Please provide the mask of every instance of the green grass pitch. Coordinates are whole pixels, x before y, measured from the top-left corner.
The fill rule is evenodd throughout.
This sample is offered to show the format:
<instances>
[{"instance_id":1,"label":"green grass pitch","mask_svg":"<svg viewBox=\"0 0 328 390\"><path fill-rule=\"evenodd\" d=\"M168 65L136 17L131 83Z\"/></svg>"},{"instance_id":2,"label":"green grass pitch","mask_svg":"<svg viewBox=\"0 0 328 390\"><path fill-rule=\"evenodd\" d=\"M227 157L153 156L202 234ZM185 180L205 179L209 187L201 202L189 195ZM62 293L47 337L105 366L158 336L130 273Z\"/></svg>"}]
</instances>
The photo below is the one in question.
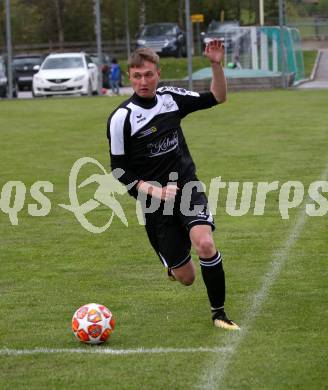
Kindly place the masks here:
<instances>
[{"instance_id":1,"label":"green grass pitch","mask_svg":"<svg viewBox=\"0 0 328 390\"><path fill-rule=\"evenodd\" d=\"M215 239L223 255L227 282L226 308L229 314L243 329L239 334L214 329L210 321L209 308L196 257L197 279L192 287L183 287L166 279L160 263L148 243L144 228L137 223L134 200L126 195L119 198L129 221L129 227L125 227L117 218L104 234L91 234L80 226L73 214L57 205L68 203L68 176L73 163L80 157L91 156L108 168L108 147L106 137L106 117L123 98L74 98L0 102L0 192L7 181L22 181L27 189L24 207L18 214L18 226L11 225L8 215L0 210L0 389L218 389L323 389L327 384L327 288L328 214L321 217L305 216L301 206L290 210L290 219L282 219L278 207L278 190L269 195L263 217L253 215L254 195L249 213L240 217L230 217L225 208L226 190L222 190L216 221ZM243 182L278 181L280 185L290 180L302 182L306 192L311 182L322 179L328 168L327 91L272 91L230 94L227 103L206 111L195 113L183 120L184 132L197 165L199 178L207 185L213 177L221 176L222 180ZM99 351L109 348L117 350L150 349L150 353L120 355L72 353L49 353L51 349L80 349L89 351L90 347L78 343L70 329L71 318L77 307L90 302L106 304L117 319L116 329L108 343L91 349ZM35 202L30 193L31 186L40 179L53 183L53 192L46 194L51 203L50 213L43 217L30 216L27 205ZM103 205L90 213L90 221L100 226L108 221L109 211ZM92 198L96 186L90 185L80 191L81 201ZM79 182L96 171L96 167L88 166L80 173ZM272 262L281 260L281 270L271 277ZM45 349L44 353L18 354L18 350L30 351L36 348ZM14 355L5 354L6 349L14 351ZM217 348L216 352L199 348Z\"/></svg>"}]
</instances>

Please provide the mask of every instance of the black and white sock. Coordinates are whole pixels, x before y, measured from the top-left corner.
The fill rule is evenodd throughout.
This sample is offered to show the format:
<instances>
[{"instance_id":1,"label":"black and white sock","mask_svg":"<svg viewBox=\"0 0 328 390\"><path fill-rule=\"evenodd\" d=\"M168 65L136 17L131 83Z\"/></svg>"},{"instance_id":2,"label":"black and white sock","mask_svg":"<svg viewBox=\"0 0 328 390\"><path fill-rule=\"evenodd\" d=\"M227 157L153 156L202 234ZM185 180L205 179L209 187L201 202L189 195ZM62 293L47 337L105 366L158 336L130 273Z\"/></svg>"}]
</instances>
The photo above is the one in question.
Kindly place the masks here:
<instances>
[{"instance_id":1,"label":"black and white sock","mask_svg":"<svg viewBox=\"0 0 328 390\"><path fill-rule=\"evenodd\" d=\"M207 291L208 296L211 306L212 318L214 318L218 315L224 313L225 291L225 276L222 263L222 258L220 252L218 252L211 258L206 259L204 258L200 258L200 262L202 275Z\"/></svg>"}]
</instances>

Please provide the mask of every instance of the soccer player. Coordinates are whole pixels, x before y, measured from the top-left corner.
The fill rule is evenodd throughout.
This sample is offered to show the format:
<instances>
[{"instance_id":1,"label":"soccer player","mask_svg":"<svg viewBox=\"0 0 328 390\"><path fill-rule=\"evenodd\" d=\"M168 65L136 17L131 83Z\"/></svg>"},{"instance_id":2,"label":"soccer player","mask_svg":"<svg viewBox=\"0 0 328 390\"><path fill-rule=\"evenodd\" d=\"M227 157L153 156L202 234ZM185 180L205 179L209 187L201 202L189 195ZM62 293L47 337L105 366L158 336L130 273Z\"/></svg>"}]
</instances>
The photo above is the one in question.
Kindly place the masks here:
<instances>
[{"instance_id":1,"label":"soccer player","mask_svg":"<svg viewBox=\"0 0 328 390\"><path fill-rule=\"evenodd\" d=\"M182 118L194 111L205 109L225 102L227 90L222 64L224 56L224 47L221 41L213 40L206 45L205 54L209 61L212 69L212 78L210 92L198 93L175 87L158 87L160 77L159 56L149 48L140 48L133 52L128 61L128 75L134 94L114 111L108 119L107 132L110 148L111 166L113 170L119 168L125 172L117 178L125 185L130 185L129 193L136 198L141 194L148 199L144 207L147 234L151 244L162 262L167 269L169 277L187 286L192 284L195 278L195 267L190 255L191 244L199 256L202 275L208 294L214 326L231 330L239 329L238 325L229 319L224 310L225 294L225 278L221 254L216 248L212 235L215 225L211 214L208 210L206 195L199 189L195 166L185 140L180 123ZM160 206L152 212L146 212L151 208L152 198L159 199Z\"/></svg>"}]
</instances>

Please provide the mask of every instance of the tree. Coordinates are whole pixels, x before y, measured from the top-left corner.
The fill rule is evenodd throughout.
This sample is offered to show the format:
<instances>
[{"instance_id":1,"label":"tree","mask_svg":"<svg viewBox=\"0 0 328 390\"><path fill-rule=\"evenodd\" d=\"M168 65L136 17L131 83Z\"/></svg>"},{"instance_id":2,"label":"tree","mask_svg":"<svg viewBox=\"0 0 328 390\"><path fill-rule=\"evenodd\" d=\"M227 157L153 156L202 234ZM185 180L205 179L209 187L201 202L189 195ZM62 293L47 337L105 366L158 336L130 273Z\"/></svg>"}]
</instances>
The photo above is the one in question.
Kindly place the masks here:
<instances>
[{"instance_id":1,"label":"tree","mask_svg":"<svg viewBox=\"0 0 328 390\"><path fill-rule=\"evenodd\" d=\"M146 23L146 1L144 0L139 0L139 29L142 29Z\"/></svg>"},{"instance_id":2,"label":"tree","mask_svg":"<svg viewBox=\"0 0 328 390\"><path fill-rule=\"evenodd\" d=\"M328 17L328 0L321 0L318 7L319 7L318 11L318 13L319 11L322 16Z\"/></svg>"},{"instance_id":3,"label":"tree","mask_svg":"<svg viewBox=\"0 0 328 390\"><path fill-rule=\"evenodd\" d=\"M65 5L64 0L52 0L53 5L55 9L55 14L56 22L58 37L58 41L61 49L63 48L64 38L64 11Z\"/></svg>"},{"instance_id":4,"label":"tree","mask_svg":"<svg viewBox=\"0 0 328 390\"><path fill-rule=\"evenodd\" d=\"M265 20L266 24L273 25L279 25L279 0L267 0L265 3Z\"/></svg>"},{"instance_id":5,"label":"tree","mask_svg":"<svg viewBox=\"0 0 328 390\"><path fill-rule=\"evenodd\" d=\"M6 38L5 21L4 5L2 4L1 0L0 1L0 28L0 55L1 53L1 48L4 47L5 47Z\"/></svg>"},{"instance_id":6,"label":"tree","mask_svg":"<svg viewBox=\"0 0 328 390\"><path fill-rule=\"evenodd\" d=\"M51 49L52 42L59 42L60 46L64 47L65 42L95 41L95 35L94 26L95 22L93 8L94 0L11 0L12 39L14 45L23 44L48 43ZM132 38L145 23L163 22L177 22L181 27L185 27L185 0L127 0L129 11L129 27ZM224 20L236 20L248 24L259 24L259 0L190 0L191 12L204 14L205 22L201 27L205 28L212 19L219 20L224 10ZM124 1L120 0L101 0L102 20L102 30L103 40L114 40L125 39ZM306 4L297 0L286 0L287 6L287 16L295 20L300 16L328 16L328 0L320 0L319 4L313 5ZM265 24L278 24L278 0L265 0ZM0 0L0 45L5 48L5 0Z\"/></svg>"},{"instance_id":7,"label":"tree","mask_svg":"<svg viewBox=\"0 0 328 390\"><path fill-rule=\"evenodd\" d=\"M184 9L185 0L179 0L178 7L178 23L181 28L183 28L183 26L185 26Z\"/></svg>"}]
</instances>

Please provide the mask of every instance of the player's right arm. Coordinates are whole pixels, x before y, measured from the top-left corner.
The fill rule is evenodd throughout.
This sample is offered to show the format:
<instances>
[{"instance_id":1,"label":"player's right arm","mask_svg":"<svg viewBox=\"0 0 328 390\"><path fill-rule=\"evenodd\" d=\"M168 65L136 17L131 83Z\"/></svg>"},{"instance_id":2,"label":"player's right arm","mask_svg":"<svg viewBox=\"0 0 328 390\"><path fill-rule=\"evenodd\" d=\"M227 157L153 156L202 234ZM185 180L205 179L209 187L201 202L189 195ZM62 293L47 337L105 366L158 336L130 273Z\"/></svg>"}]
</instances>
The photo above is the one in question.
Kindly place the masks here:
<instances>
[{"instance_id":1,"label":"player's right arm","mask_svg":"<svg viewBox=\"0 0 328 390\"><path fill-rule=\"evenodd\" d=\"M224 47L223 42L217 39L214 39L207 43L205 50L205 55L209 60L211 64L212 70L212 77L211 86L210 90L218 103L223 103L226 101L227 91L227 85L225 76L222 64L223 64L224 54Z\"/></svg>"},{"instance_id":2,"label":"player's right arm","mask_svg":"<svg viewBox=\"0 0 328 390\"><path fill-rule=\"evenodd\" d=\"M119 108L109 118L107 126L107 135L109 142L109 147L111 162L111 166L112 172L119 168L125 172L116 178L125 185L128 185L134 182L138 183L140 179L130 166L129 159L126 153L126 143L127 135L130 131L130 126L128 118L128 110L125 108ZM132 194L135 190L136 185L134 185L129 192Z\"/></svg>"}]
</instances>

